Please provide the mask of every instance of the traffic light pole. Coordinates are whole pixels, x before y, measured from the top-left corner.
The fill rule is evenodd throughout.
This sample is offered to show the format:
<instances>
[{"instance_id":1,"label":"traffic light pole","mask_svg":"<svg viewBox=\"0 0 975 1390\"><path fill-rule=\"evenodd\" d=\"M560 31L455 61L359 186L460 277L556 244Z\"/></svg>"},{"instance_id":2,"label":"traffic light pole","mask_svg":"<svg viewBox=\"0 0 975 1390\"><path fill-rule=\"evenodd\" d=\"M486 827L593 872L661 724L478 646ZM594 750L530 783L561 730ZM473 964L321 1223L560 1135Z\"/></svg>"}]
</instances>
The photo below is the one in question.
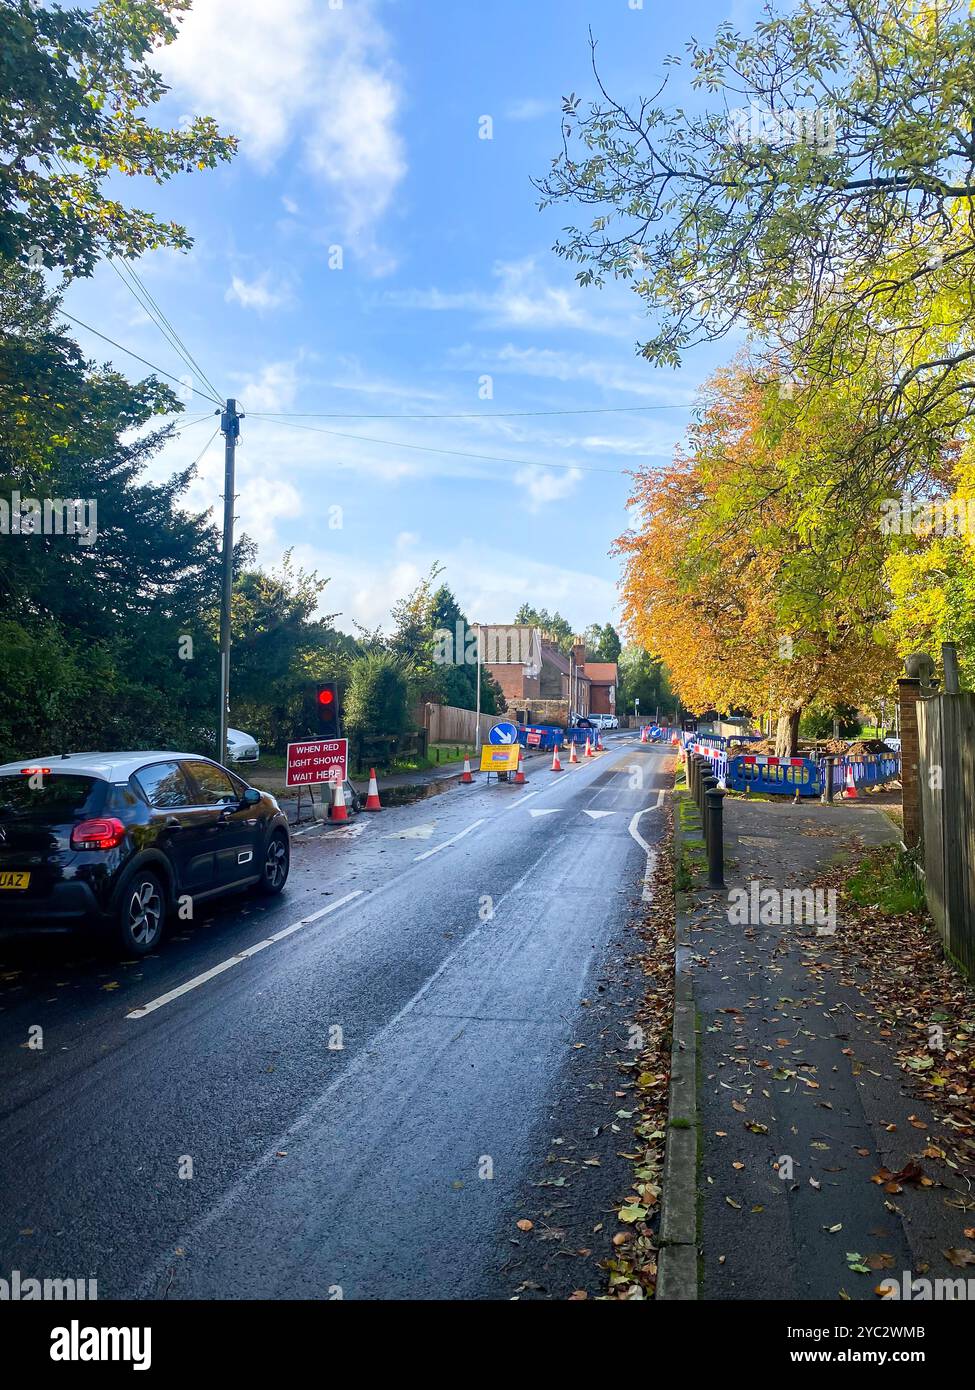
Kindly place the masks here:
<instances>
[{"instance_id":1,"label":"traffic light pole","mask_svg":"<svg viewBox=\"0 0 975 1390\"><path fill-rule=\"evenodd\" d=\"M233 571L235 479L235 451L239 436L239 420L244 417L238 411L235 398L227 398L225 408L221 415L221 427L225 440L225 460L221 606L220 617L220 698L217 740L217 761L226 763L229 714L230 659L231 641L231 616Z\"/></svg>"}]
</instances>

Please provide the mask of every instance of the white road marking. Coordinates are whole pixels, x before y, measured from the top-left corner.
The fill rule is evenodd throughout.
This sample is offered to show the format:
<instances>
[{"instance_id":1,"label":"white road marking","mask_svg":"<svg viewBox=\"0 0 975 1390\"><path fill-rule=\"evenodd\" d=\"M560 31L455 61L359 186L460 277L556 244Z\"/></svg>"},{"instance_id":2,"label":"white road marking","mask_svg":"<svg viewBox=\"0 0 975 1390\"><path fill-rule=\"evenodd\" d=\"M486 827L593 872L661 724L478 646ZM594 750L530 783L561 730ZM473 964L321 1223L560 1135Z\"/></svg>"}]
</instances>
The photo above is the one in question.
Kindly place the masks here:
<instances>
[{"instance_id":1,"label":"white road marking","mask_svg":"<svg viewBox=\"0 0 975 1390\"><path fill-rule=\"evenodd\" d=\"M528 800L545 792L569 775L567 771L556 777L546 785L533 792L528 793L518 798L507 806L506 810L514 809L521 805Z\"/></svg>"},{"instance_id":2,"label":"white road marking","mask_svg":"<svg viewBox=\"0 0 975 1390\"><path fill-rule=\"evenodd\" d=\"M208 970L192 978L180 986L160 996L146 1005L131 1011L125 1017L130 1020L140 1019L198 987L266 948L340 908L362 894L364 890L354 890L322 909L305 917L267 938L240 952Z\"/></svg>"},{"instance_id":3,"label":"white road marking","mask_svg":"<svg viewBox=\"0 0 975 1390\"><path fill-rule=\"evenodd\" d=\"M528 813L533 817L539 817L559 813L561 808L547 808L545 809L531 809Z\"/></svg>"},{"instance_id":4,"label":"white road marking","mask_svg":"<svg viewBox=\"0 0 975 1390\"><path fill-rule=\"evenodd\" d=\"M640 845L645 851L647 858L647 865L644 876L642 894L643 901L649 901L652 895L650 881L657 862L657 850L644 839L637 828L640 818L649 811L659 808L662 802L664 791L660 788L657 795L657 800L652 804L636 812L629 823L629 833Z\"/></svg>"},{"instance_id":5,"label":"white road marking","mask_svg":"<svg viewBox=\"0 0 975 1390\"><path fill-rule=\"evenodd\" d=\"M617 813L612 811L584 809L584 813L594 819L597 819L612 815Z\"/></svg>"},{"instance_id":6,"label":"white road marking","mask_svg":"<svg viewBox=\"0 0 975 1390\"><path fill-rule=\"evenodd\" d=\"M414 862L419 862L428 858L460 840L484 823L485 818L481 818L473 823L462 831L439 844L430 850L414 857Z\"/></svg>"},{"instance_id":7,"label":"white road marking","mask_svg":"<svg viewBox=\"0 0 975 1390\"><path fill-rule=\"evenodd\" d=\"M436 830L436 822L423 824L387 834L384 838L407 839L416 838L425 839L430 838Z\"/></svg>"}]
</instances>

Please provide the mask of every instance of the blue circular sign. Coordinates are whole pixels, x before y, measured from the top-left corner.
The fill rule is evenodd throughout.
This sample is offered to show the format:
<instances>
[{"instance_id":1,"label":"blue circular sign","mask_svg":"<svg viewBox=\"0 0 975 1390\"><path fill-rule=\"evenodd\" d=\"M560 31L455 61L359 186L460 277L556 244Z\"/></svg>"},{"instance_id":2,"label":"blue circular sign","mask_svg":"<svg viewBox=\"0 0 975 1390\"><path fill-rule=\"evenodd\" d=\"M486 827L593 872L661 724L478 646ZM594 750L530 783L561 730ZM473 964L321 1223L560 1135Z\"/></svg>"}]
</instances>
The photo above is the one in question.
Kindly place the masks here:
<instances>
[{"instance_id":1,"label":"blue circular sign","mask_svg":"<svg viewBox=\"0 0 975 1390\"><path fill-rule=\"evenodd\" d=\"M509 745L518 741L518 727L510 722L504 721L498 723L490 729L488 737L489 743L499 745Z\"/></svg>"}]
</instances>

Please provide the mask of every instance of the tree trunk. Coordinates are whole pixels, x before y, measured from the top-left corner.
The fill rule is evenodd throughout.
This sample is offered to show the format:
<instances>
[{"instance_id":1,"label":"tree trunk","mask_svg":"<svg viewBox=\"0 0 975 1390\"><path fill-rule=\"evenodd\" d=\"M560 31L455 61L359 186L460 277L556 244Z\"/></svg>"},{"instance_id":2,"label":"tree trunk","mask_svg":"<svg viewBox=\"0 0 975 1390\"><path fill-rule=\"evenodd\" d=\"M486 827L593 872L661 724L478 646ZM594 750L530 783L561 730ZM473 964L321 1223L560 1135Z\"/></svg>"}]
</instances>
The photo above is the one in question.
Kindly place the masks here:
<instances>
[{"instance_id":1,"label":"tree trunk","mask_svg":"<svg viewBox=\"0 0 975 1390\"><path fill-rule=\"evenodd\" d=\"M796 757L798 750L799 727L801 708L778 715L775 749L777 757Z\"/></svg>"}]
</instances>

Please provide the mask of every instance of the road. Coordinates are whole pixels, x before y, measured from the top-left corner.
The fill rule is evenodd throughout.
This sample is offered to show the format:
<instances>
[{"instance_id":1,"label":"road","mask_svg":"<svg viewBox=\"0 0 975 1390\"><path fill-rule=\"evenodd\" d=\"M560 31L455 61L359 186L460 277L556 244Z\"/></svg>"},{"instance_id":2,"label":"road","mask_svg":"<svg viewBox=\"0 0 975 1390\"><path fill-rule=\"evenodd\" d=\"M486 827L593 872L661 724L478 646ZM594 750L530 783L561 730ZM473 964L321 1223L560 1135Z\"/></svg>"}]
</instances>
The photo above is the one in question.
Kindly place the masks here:
<instances>
[{"instance_id":1,"label":"road","mask_svg":"<svg viewBox=\"0 0 975 1390\"><path fill-rule=\"evenodd\" d=\"M358 819L346 830L315 828L296 838L290 886L281 899L236 898L175 929L157 957L127 964L86 956L79 946L37 941L0 945L0 1269L27 1276L97 1278L99 1298L481 1298L498 1296L497 1251L513 1228L513 1206L549 1133L547 1121L576 1038L581 1001L621 936L652 862L664 821L662 791L670 753L620 732L600 757L559 774L533 759L528 786L457 787L435 798ZM43 1051L26 1045L35 1025L43 1027Z\"/></svg>"}]
</instances>

